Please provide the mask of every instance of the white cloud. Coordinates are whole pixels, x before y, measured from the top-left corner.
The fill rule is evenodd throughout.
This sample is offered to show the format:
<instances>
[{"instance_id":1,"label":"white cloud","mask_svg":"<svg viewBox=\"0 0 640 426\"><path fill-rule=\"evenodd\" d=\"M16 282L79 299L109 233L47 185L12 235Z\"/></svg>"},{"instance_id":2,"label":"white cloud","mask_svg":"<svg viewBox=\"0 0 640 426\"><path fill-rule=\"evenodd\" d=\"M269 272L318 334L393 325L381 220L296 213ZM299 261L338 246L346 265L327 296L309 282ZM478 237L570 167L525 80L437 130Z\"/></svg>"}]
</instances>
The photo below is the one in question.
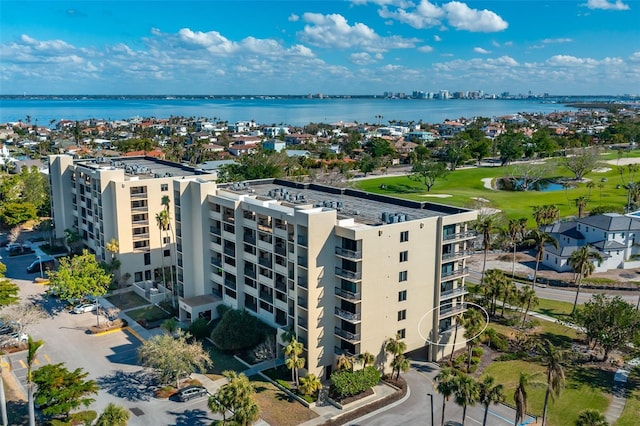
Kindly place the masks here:
<instances>
[{"instance_id":1,"label":"white cloud","mask_svg":"<svg viewBox=\"0 0 640 426\"><path fill-rule=\"evenodd\" d=\"M476 53L483 54L488 54L492 52L480 47L476 47L472 50Z\"/></svg>"},{"instance_id":2,"label":"white cloud","mask_svg":"<svg viewBox=\"0 0 640 426\"><path fill-rule=\"evenodd\" d=\"M178 33L178 38L185 48L201 47L205 48L212 53L232 53L237 47L234 43L229 40L216 31L202 32L199 31L195 32L187 28L181 28Z\"/></svg>"},{"instance_id":3,"label":"white cloud","mask_svg":"<svg viewBox=\"0 0 640 426\"><path fill-rule=\"evenodd\" d=\"M417 50L424 53L428 53L433 52L434 48L431 46L425 45L417 48Z\"/></svg>"},{"instance_id":4,"label":"white cloud","mask_svg":"<svg viewBox=\"0 0 640 426\"><path fill-rule=\"evenodd\" d=\"M295 14L291 14L288 18L288 21L293 22L297 22L300 18L299 16Z\"/></svg>"},{"instance_id":5,"label":"white cloud","mask_svg":"<svg viewBox=\"0 0 640 426\"><path fill-rule=\"evenodd\" d=\"M458 1L452 1L439 6L427 0L421 0L419 4L407 3L401 6L385 1L378 12L381 17L393 19L419 29L441 26L447 24L455 29L473 32L496 32L505 30L509 24L493 11L473 9Z\"/></svg>"},{"instance_id":6,"label":"white cloud","mask_svg":"<svg viewBox=\"0 0 640 426\"><path fill-rule=\"evenodd\" d=\"M439 42L443 41L442 40L442 39L439 35L435 35L433 36L434 40L434 41Z\"/></svg>"},{"instance_id":7,"label":"white cloud","mask_svg":"<svg viewBox=\"0 0 640 426\"><path fill-rule=\"evenodd\" d=\"M373 29L362 23L349 24L347 20L340 14L325 15L316 13L306 13L301 17L307 24L302 31L297 34L300 39L314 46L325 48L337 48L342 49L357 48L372 52L377 52L402 48L412 48L419 40L414 38L408 39L398 36L380 37Z\"/></svg>"},{"instance_id":8,"label":"white cloud","mask_svg":"<svg viewBox=\"0 0 640 426\"><path fill-rule=\"evenodd\" d=\"M353 63L360 66L368 65L377 62L380 58L375 57L366 52L360 52L358 53L354 53L350 55L349 60Z\"/></svg>"},{"instance_id":9,"label":"white cloud","mask_svg":"<svg viewBox=\"0 0 640 426\"><path fill-rule=\"evenodd\" d=\"M450 25L457 29L462 29L474 32L495 32L504 30L508 27L508 23L495 13L487 10L470 9L466 4L455 1L443 5L443 9L447 12L447 19Z\"/></svg>"},{"instance_id":10,"label":"white cloud","mask_svg":"<svg viewBox=\"0 0 640 426\"><path fill-rule=\"evenodd\" d=\"M634 52L631 56L630 54L629 61L632 62L636 62L640 63L640 51L636 52Z\"/></svg>"},{"instance_id":11,"label":"white cloud","mask_svg":"<svg viewBox=\"0 0 640 426\"><path fill-rule=\"evenodd\" d=\"M629 10L630 8L629 6L620 0L611 1L607 0L588 0L585 6L590 9L613 10Z\"/></svg>"},{"instance_id":12,"label":"white cloud","mask_svg":"<svg viewBox=\"0 0 640 426\"><path fill-rule=\"evenodd\" d=\"M558 38L552 39L546 38L548 39L543 39L541 42L544 44L548 44L565 43L569 43L573 42L573 39L569 38Z\"/></svg>"}]
</instances>

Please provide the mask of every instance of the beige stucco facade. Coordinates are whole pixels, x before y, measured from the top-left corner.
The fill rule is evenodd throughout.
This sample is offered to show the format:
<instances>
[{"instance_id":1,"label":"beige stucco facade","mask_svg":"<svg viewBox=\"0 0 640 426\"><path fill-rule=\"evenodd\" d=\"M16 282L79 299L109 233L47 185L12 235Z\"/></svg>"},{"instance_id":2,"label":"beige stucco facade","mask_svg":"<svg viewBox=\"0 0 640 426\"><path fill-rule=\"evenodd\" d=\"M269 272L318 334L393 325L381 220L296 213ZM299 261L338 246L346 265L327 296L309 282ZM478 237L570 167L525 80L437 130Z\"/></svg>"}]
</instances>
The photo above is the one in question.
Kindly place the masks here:
<instances>
[{"instance_id":1,"label":"beige stucco facade","mask_svg":"<svg viewBox=\"0 0 640 426\"><path fill-rule=\"evenodd\" d=\"M308 370L322 377L328 377L339 353L355 355L370 351L381 364L386 361L383 348L387 339L400 334L410 350L422 350L431 360L450 353L453 329L451 318L464 311L466 260L474 237L469 224L477 217L474 211L427 203L412 202L349 190L273 180L222 185L193 179L187 181L175 181L178 237L178 277L186 298L209 293L227 305L249 311L280 330L291 328L305 347ZM183 303L180 314L184 321L193 319L195 310ZM213 309L204 317L216 317Z\"/></svg>"}]
</instances>

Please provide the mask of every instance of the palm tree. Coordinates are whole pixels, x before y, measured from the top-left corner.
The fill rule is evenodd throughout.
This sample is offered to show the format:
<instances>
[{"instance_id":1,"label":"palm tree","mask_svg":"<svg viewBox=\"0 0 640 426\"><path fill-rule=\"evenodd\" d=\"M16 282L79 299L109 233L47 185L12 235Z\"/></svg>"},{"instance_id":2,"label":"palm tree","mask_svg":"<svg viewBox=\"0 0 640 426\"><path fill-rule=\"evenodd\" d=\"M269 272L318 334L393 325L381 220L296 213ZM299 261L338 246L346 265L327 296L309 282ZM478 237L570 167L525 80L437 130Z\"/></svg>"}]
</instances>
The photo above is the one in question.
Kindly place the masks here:
<instances>
[{"instance_id":1,"label":"palm tree","mask_svg":"<svg viewBox=\"0 0 640 426\"><path fill-rule=\"evenodd\" d=\"M495 379L491 376L485 376L483 380L478 383L478 390L479 396L478 401L485 406L485 409L483 419L483 426L486 426L489 407L492 404L497 404L505 401L503 384L498 384L494 385Z\"/></svg>"},{"instance_id":2,"label":"palm tree","mask_svg":"<svg viewBox=\"0 0 640 426\"><path fill-rule=\"evenodd\" d=\"M364 371L368 365L372 365L375 361L375 356L369 352L365 352L358 355L358 361L363 364L362 365L362 370Z\"/></svg>"},{"instance_id":3,"label":"palm tree","mask_svg":"<svg viewBox=\"0 0 640 426\"><path fill-rule=\"evenodd\" d=\"M495 316L497 305L497 299L503 291L503 290L509 283L508 279L500 269L491 269L487 271L483 281L486 296L490 297L490 302L489 311L491 316Z\"/></svg>"},{"instance_id":4,"label":"palm tree","mask_svg":"<svg viewBox=\"0 0 640 426\"><path fill-rule=\"evenodd\" d=\"M519 241L522 227L522 222L523 218L519 219L510 219L508 223L507 228L503 230L503 234L507 237L507 240L513 251L512 264L512 278L515 273L515 269L517 250L517 245ZM526 218L523 219L526 221Z\"/></svg>"},{"instance_id":5,"label":"palm tree","mask_svg":"<svg viewBox=\"0 0 640 426\"><path fill-rule=\"evenodd\" d=\"M130 411L124 407L111 403L109 403L105 408L103 412L99 417L95 426L127 426L130 416Z\"/></svg>"},{"instance_id":6,"label":"palm tree","mask_svg":"<svg viewBox=\"0 0 640 426\"><path fill-rule=\"evenodd\" d=\"M526 388L529 384L532 377L530 374L524 372L520 372L519 380L518 385L514 393L514 400L516 407L516 413L514 426L518 426L525 419L526 413L528 409L527 404L527 393Z\"/></svg>"},{"instance_id":7,"label":"palm tree","mask_svg":"<svg viewBox=\"0 0 640 426\"><path fill-rule=\"evenodd\" d=\"M538 229L532 229L527 235L527 240L531 242L535 245L536 249L536 265L533 280L533 287L535 288L540 261L541 261L544 255L545 249L545 245L549 244L553 245L557 250L558 246L558 241L553 237L549 234Z\"/></svg>"},{"instance_id":8,"label":"palm tree","mask_svg":"<svg viewBox=\"0 0 640 426\"><path fill-rule=\"evenodd\" d=\"M460 325L463 325L464 321L463 315L462 314L458 314L453 317L453 321L455 321L454 339L452 348L450 356L450 361L453 362L453 358L455 351L457 341L458 333Z\"/></svg>"},{"instance_id":9,"label":"palm tree","mask_svg":"<svg viewBox=\"0 0 640 426\"><path fill-rule=\"evenodd\" d=\"M505 304L506 305L511 302L513 298L517 293L518 290L516 285L512 282L508 282L503 288L503 302L502 306L501 315L504 319Z\"/></svg>"},{"instance_id":10,"label":"palm tree","mask_svg":"<svg viewBox=\"0 0 640 426\"><path fill-rule=\"evenodd\" d=\"M455 387L454 396L455 402L463 407L462 426L465 424L467 406L469 405L473 406L479 399L479 392L477 384L473 378L464 374L459 374L455 380Z\"/></svg>"},{"instance_id":11,"label":"palm tree","mask_svg":"<svg viewBox=\"0 0 640 426\"><path fill-rule=\"evenodd\" d=\"M579 197L575 199L575 204L578 210L578 218L581 218L586 207L588 203L588 198L584 196Z\"/></svg>"},{"instance_id":12,"label":"palm tree","mask_svg":"<svg viewBox=\"0 0 640 426\"><path fill-rule=\"evenodd\" d=\"M450 397L454 394L456 387L456 372L451 368L447 367L440 370L440 372L436 375L435 379L437 383L436 389L443 397L442 415L441 422L441 426L444 426L445 418L445 412L446 404Z\"/></svg>"},{"instance_id":13,"label":"palm tree","mask_svg":"<svg viewBox=\"0 0 640 426\"><path fill-rule=\"evenodd\" d=\"M599 411L595 409L585 409L580 412L576 421L576 426L607 426L609 425L604 415Z\"/></svg>"},{"instance_id":14,"label":"palm tree","mask_svg":"<svg viewBox=\"0 0 640 426\"><path fill-rule=\"evenodd\" d=\"M319 391L322 388L322 384L319 378L314 374L310 374L306 376L301 378L300 377L300 382L299 391L304 395L313 395Z\"/></svg>"},{"instance_id":15,"label":"palm tree","mask_svg":"<svg viewBox=\"0 0 640 426\"><path fill-rule=\"evenodd\" d=\"M346 354L342 354L340 355L339 355L336 361L336 369L339 371L353 371L354 365L354 357Z\"/></svg>"},{"instance_id":16,"label":"palm tree","mask_svg":"<svg viewBox=\"0 0 640 426\"><path fill-rule=\"evenodd\" d=\"M553 402L561 393L565 385L565 378L564 369L561 363L564 359L564 352L559 351L546 339L541 346L543 363L546 367L547 385L544 402L542 421L542 426L545 426L546 422L547 412L549 398L550 396Z\"/></svg>"},{"instance_id":17,"label":"palm tree","mask_svg":"<svg viewBox=\"0 0 640 426\"><path fill-rule=\"evenodd\" d=\"M288 345L284 349L284 353L286 357L285 364L287 368L291 370L292 374L292 380L298 387L298 369L303 368L305 364L305 358L301 356L303 352L304 348L303 344L297 341L298 340L294 337Z\"/></svg>"},{"instance_id":18,"label":"palm tree","mask_svg":"<svg viewBox=\"0 0 640 426\"><path fill-rule=\"evenodd\" d=\"M165 270L164 248L162 231L168 231L170 220L169 214L167 210L163 210L155 215L156 223L160 231L160 241L162 265L162 271L163 285L166 290L167 284Z\"/></svg>"},{"instance_id":19,"label":"palm tree","mask_svg":"<svg viewBox=\"0 0 640 426\"><path fill-rule=\"evenodd\" d=\"M602 190L604 187L605 186L604 183L599 183L597 186L599 190L599 205L603 204L602 203Z\"/></svg>"},{"instance_id":20,"label":"palm tree","mask_svg":"<svg viewBox=\"0 0 640 426\"><path fill-rule=\"evenodd\" d=\"M485 322L482 314L476 309L470 309L464 313L465 323L465 329L464 336L466 340L468 349L467 368L467 372L470 372L472 355L472 350L476 343L475 339L484 325Z\"/></svg>"},{"instance_id":21,"label":"palm tree","mask_svg":"<svg viewBox=\"0 0 640 426\"><path fill-rule=\"evenodd\" d=\"M396 373L396 380L398 380L400 376L400 372L407 372L410 368L410 360L401 354L393 358L391 364L392 370L392 375L394 370Z\"/></svg>"},{"instance_id":22,"label":"palm tree","mask_svg":"<svg viewBox=\"0 0 640 426\"><path fill-rule=\"evenodd\" d=\"M590 197L592 193L593 188L595 187L595 183L594 182L590 180L590 181L586 183L586 186L589 190L589 194L588 196Z\"/></svg>"},{"instance_id":23,"label":"palm tree","mask_svg":"<svg viewBox=\"0 0 640 426\"><path fill-rule=\"evenodd\" d=\"M490 214L478 218L475 222L474 225L476 232L482 235L482 245L484 254L483 259L483 267L481 277L481 283L484 276L486 266L487 256L489 249L491 245L491 241L498 224L497 216Z\"/></svg>"},{"instance_id":24,"label":"palm tree","mask_svg":"<svg viewBox=\"0 0 640 426\"><path fill-rule=\"evenodd\" d=\"M173 256L172 258L170 249L170 278L172 285L172 291L174 308L176 307L177 295L177 291L176 284L173 278L174 274L174 257L177 263L177 255L176 240L174 232L171 223L170 204L171 200L169 196L166 195L161 198L161 204L166 212L168 219L167 229L170 234L171 239L170 241L173 248ZM163 254L163 261L164 259L164 252Z\"/></svg>"},{"instance_id":25,"label":"palm tree","mask_svg":"<svg viewBox=\"0 0 640 426\"><path fill-rule=\"evenodd\" d=\"M588 245L585 245L574 251L570 256L568 262L575 272L576 293L571 315L574 315L582 282L584 278L592 274L595 270L596 266L594 262L598 262L599 263L603 261L603 257L596 251L592 251Z\"/></svg>"},{"instance_id":26,"label":"palm tree","mask_svg":"<svg viewBox=\"0 0 640 426\"><path fill-rule=\"evenodd\" d=\"M36 359L36 354L38 350L44 343L42 340L34 341L29 335L28 340L27 365L27 379L29 414L29 426L35 426L35 418L34 395L34 384L32 378L32 370L33 364Z\"/></svg>"},{"instance_id":27,"label":"palm tree","mask_svg":"<svg viewBox=\"0 0 640 426\"><path fill-rule=\"evenodd\" d=\"M522 327L524 327L527 315L529 311L532 306L536 306L538 303L538 298L534 290L531 286L525 285L519 293L519 297L523 311L522 323Z\"/></svg>"},{"instance_id":28,"label":"palm tree","mask_svg":"<svg viewBox=\"0 0 640 426\"><path fill-rule=\"evenodd\" d=\"M408 364L408 360L404 361L406 359L403 355L407 348L407 346L399 334L394 338L389 338L385 346L385 351L393 356L393 359L391 363L392 369L392 376L396 370L399 378L400 369L404 368L405 364Z\"/></svg>"}]
</instances>

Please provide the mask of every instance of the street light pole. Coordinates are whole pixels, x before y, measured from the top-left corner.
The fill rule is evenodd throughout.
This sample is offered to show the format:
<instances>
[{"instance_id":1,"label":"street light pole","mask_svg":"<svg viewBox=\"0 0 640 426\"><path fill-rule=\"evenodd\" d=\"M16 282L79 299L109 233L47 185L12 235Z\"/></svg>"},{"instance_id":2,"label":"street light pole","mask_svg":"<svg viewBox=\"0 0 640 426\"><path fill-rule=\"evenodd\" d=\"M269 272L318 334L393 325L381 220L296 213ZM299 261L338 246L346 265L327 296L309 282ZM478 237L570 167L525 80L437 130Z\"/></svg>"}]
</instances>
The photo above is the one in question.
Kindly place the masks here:
<instances>
[{"instance_id":1,"label":"street light pole","mask_svg":"<svg viewBox=\"0 0 640 426\"><path fill-rule=\"evenodd\" d=\"M39 262L40 272L41 278L45 278L43 276L43 269L41 256L37 256L37 258Z\"/></svg>"},{"instance_id":2,"label":"street light pole","mask_svg":"<svg viewBox=\"0 0 640 426\"><path fill-rule=\"evenodd\" d=\"M431 426L434 426L434 413L433 398L433 394L431 393L427 393L427 394L430 398L431 416Z\"/></svg>"}]
</instances>

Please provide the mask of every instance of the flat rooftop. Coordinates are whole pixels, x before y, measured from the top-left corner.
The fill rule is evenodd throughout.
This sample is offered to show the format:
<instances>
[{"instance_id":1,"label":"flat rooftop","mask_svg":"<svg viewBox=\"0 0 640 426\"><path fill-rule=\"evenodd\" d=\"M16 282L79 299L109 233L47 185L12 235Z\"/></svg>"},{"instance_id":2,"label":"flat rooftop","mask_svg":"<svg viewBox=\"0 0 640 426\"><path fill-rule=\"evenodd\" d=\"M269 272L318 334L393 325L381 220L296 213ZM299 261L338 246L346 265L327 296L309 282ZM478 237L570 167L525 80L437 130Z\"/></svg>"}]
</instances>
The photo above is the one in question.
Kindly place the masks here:
<instances>
[{"instance_id":1,"label":"flat rooftop","mask_svg":"<svg viewBox=\"0 0 640 426\"><path fill-rule=\"evenodd\" d=\"M337 210L339 218L353 218L356 222L371 225L379 225L463 213L471 210L437 203L414 201L347 188L341 188L309 183L300 183L277 179L250 181L237 183L221 184L218 187L235 193L253 195L260 199L267 200L271 199L279 201L280 205L294 207L298 205L328 208Z\"/></svg>"},{"instance_id":2,"label":"flat rooftop","mask_svg":"<svg viewBox=\"0 0 640 426\"><path fill-rule=\"evenodd\" d=\"M99 157L91 159L83 159L76 162L77 165L81 165L89 168L100 169L110 168L121 169L125 170L125 176L137 177L140 179L147 179L171 177L192 176L205 174L208 172L198 169L177 163L157 159L153 157L141 157Z\"/></svg>"}]
</instances>

